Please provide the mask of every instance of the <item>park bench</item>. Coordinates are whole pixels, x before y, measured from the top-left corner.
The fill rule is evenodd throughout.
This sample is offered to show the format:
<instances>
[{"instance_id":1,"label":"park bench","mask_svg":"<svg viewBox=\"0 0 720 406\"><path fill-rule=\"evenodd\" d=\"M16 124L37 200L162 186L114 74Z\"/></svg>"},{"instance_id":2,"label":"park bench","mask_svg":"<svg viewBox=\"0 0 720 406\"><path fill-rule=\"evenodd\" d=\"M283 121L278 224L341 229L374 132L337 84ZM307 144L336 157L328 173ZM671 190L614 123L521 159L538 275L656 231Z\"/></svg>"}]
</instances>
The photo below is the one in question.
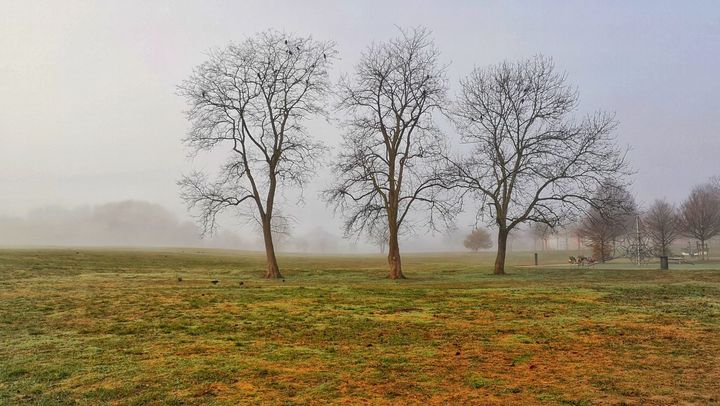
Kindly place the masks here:
<instances>
[{"instance_id":1,"label":"park bench","mask_svg":"<svg viewBox=\"0 0 720 406\"><path fill-rule=\"evenodd\" d=\"M674 256L672 257L668 257L668 262L671 262L677 264L693 264L693 263L689 261L683 256Z\"/></svg>"}]
</instances>

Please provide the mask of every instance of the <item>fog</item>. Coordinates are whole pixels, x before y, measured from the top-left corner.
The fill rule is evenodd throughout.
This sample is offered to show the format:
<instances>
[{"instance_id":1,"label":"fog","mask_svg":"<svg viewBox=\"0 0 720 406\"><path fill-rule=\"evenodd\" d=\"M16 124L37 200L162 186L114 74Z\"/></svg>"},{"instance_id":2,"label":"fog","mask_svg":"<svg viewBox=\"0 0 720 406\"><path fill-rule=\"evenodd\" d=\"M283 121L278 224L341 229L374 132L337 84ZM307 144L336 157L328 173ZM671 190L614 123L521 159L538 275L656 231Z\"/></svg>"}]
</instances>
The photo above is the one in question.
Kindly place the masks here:
<instances>
[{"instance_id":1,"label":"fog","mask_svg":"<svg viewBox=\"0 0 720 406\"><path fill-rule=\"evenodd\" d=\"M397 27L424 25L430 28L448 68L452 95L459 79L475 67L542 54L551 56L580 92L581 113L601 109L616 112L618 141L630 148L629 158L635 170L632 189L640 204L662 197L678 204L694 185L719 174L720 112L720 2L552 2L447 2L227 1L127 1L117 2L4 0L0 14L0 245L211 246L256 249L260 247L255 227L226 215L217 236L203 239L179 195L176 180L193 168L211 170L216 164L212 157L190 159L181 141L188 128L184 101L176 95L176 87L206 56L208 51L270 27L336 41L341 58L332 75L349 73L365 45L397 35ZM284 211L295 219L290 234L277 243L281 251L334 252L366 252L379 250L368 241L342 239L342 222L317 196L329 184L330 174L323 168L303 193L304 205L296 205L299 195L290 191L284 202ZM457 230L431 234L422 230L404 237L403 249L413 251L462 250L462 236L474 227L474 202L467 202L467 212L457 220ZM334 149L339 141L339 129L331 122L317 119L309 125L312 135ZM519 237L512 248L531 247L532 239ZM454 130L441 122L446 135L453 138Z\"/></svg>"},{"instance_id":2,"label":"fog","mask_svg":"<svg viewBox=\"0 0 720 406\"><path fill-rule=\"evenodd\" d=\"M263 244L260 236L250 224L236 225L235 229L245 229L245 231L231 231L223 228L210 235L203 236L200 229L193 222L184 220L160 205L142 201L129 200L98 205L69 208L51 206L30 210L26 216L0 216L0 247L54 246L121 247L196 247L253 250L262 250ZM300 232L293 231L276 236L276 248L282 252L336 253L349 252L381 252L381 247L371 245L363 240L344 240L340 234L332 233L319 225L309 230ZM406 247L408 251L454 251L463 250L462 241L464 235L460 229L443 234L439 241L435 238L412 237L412 246Z\"/></svg>"},{"instance_id":3,"label":"fog","mask_svg":"<svg viewBox=\"0 0 720 406\"><path fill-rule=\"evenodd\" d=\"M43 245L48 246L125 246L129 247L146 246L168 247L181 246L203 246L229 248L241 247L245 244L243 238L236 233L222 232L207 239L201 239L199 229L192 222L182 221L162 206L140 201L124 201L94 206L79 207L70 209L57 206L33 209L24 217L0 217L0 245L11 246Z\"/></svg>"}]
</instances>

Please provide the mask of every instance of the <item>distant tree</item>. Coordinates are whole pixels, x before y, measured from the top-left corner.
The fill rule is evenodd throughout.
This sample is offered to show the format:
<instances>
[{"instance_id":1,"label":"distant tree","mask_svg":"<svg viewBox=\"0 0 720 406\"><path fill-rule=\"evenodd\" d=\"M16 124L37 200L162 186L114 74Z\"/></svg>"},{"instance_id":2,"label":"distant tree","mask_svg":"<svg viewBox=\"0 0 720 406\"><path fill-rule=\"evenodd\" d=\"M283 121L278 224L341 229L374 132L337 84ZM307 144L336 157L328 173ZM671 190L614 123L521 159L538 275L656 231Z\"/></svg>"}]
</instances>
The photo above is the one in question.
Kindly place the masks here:
<instances>
[{"instance_id":1,"label":"distant tree","mask_svg":"<svg viewBox=\"0 0 720 406\"><path fill-rule=\"evenodd\" d=\"M633 197L624 187L611 180L605 180L593 195L589 207L577 227L577 233L592 250L594 259L604 262L614 257L615 243L631 229L637 212Z\"/></svg>"},{"instance_id":2,"label":"distant tree","mask_svg":"<svg viewBox=\"0 0 720 406\"><path fill-rule=\"evenodd\" d=\"M473 251L476 252L482 249L490 248L492 245L492 241L489 233L484 229L474 229L465 239L463 243L464 247Z\"/></svg>"},{"instance_id":3,"label":"distant tree","mask_svg":"<svg viewBox=\"0 0 720 406\"><path fill-rule=\"evenodd\" d=\"M616 239L614 248L615 256L628 258L639 264L645 263L655 256L652 240L646 226L639 213L635 212L629 220L625 233Z\"/></svg>"},{"instance_id":4,"label":"distant tree","mask_svg":"<svg viewBox=\"0 0 720 406\"><path fill-rule=\"evenodd\" d=\"M650 239L653 250L655 255L662 256L670 255L672 243L680 237L682 230L682 225L676 209L673 205L663 200L655 200L643 217L643 222L644 228Z\"/></svg>"},{"instance_id":5,"label":"distant tree","mask_svg":"<svg viewBox=\"0 0 720 406\"><path fill-rule=\"evenodd\" d=\"M720 201L720 176L713 176L708 183L708 187L713 194L715 194L716 198Z\"/></svg>"},{"instance_id":6,"label":"distant tree","mask_svg":"<svg viewBox=\"0 0 720 406\"><path fill-rule=\"evenodd\" d=\"M480 202L480 213L498 227L498 242L494 273L503 274L509 233L522 223L541 223L555 228L574 218L605 178L621 179L628 171L624 151L617 146L613 132L616 124L612 115L600 112L578 121L571 118L578 106L578 96L575 90L566 83L566 75L556 71L551 59L541 56L513 63L506 62L487 68L477 68L465 79L461 81L461 90L451 115L464 141L472 145L473 149L468 156L450 160L452 168L448 176L454 178L454 185L464 190Z\"/></svg>"},{"instance_id":7,"label":"distant tree","mask_svg":"<svg viewBox=\"0 0 720 406\"><path fill-rule=\"evenodd\" d=\"M679 211L683 232L687 237L693 238L699 241L701 246L701 255L705 258L707 250L707 241L720 234L720 199L719 194L712 184L705 184L694 187L688 197L682 204Z\"/></svg>"},{"instance_id":8,"label":"distant tree","mask_svg":"<svg viewBox=\"0 0 720 406\"><path fill-rule=\"evenodd\" d=\"M321 226L316 226L295 240L296 247L302 251L309 252L322 253L326 252L337 251L338 247L338 237L328 232Z\"/></svg>"},{"instance_id":9,"label":"distant tree","mask_svg":"<svg viewBox=\"0 0 720 406\"><path fill-rule=\"evenodd\" d=\"M368 233L370 241L375 245L377 245L379 249L381 254L385 254L389 241L389 233L387 227L378 227Z\"/></svg>"},{"instance_id":10,"label":"distant tree","mask_svg":"<svg viewBox=\"0 0 720 406\"><path fill-rule=\"evenodd\" d=\"M720 176L712 176L709 183L710 184L712 189L719 193L720 193Z\"/></svg>"},{"instance_id":11,"label":"distant tree","mask_svg":"<svg viewBox=\"0 0 720 406\"><path fill-rule=\"evenodd\" d=\"M333 43L272 31L266 31L220 50L211 52L207 61L196 68L191 76L179 86L179 93L186 98L190 108L186 115L192 126L184 141L194 153L215 150L224 151L229 155L213 181L205 173L195 172L179 180L183 198L190 208L200 209L198 217L205 233L214 231L218 214L227 208L237 208L239 214L251 217L261 227L267 259L266 278L281 278L275 254L273 235L287 224L278 209L278 191L294 186L302 188L313 172L318 154L323 146L309 137L303 125L308 118L324 112L323 103L330 89L328 70L336 54Z\"/></svg>"},{"instance_id":12,"label":"distant tree","mask_svg":"<svg viewBox=\"0 0 720 406\"><path fill-rule=\"evenodd\" d=\"M568 249L574 246L576 250L580 251L582 246L582 236L580 230L580 223L581 217L572 223L566 226L567 231L570 238L568 245Z\"/></svg>"},{"instance_id":13,"label":"distant tree","mask_svg":"<svg viewBox=\"0 0 720 406\"><path fill-rule=\"evenodd\" d=\"M541 243L542 250L546 250L548 247L548 241L553 234L555 234L555 230L547 224L541 223L533 223L530 230L533 237L535 241L540 241Z\"/></svg>"},{"instance_id":14,"label":"distant tree","mask_svg":"<svg viewBox=\"0 0 720 406\"><path fill-rule=\"evenodd\" d=\"M443 198L441 187L443 179L436 169L441 165L446 141L434 125L432 114L446 104L447 82L444 69L438 62L439 54L427 29L417 28L402 32L400 36L389 41L371 45L362 55L353 77L342 82L340 91L341 99L339 106L347 118L343 124L344 130L342 149L334 166L337 181L324 193L325 199L345 216L345 235L367 234L376 241L387 232L389 279L403 278L398 237L415 225L435 227L438 221L446 221L453 216L453 205ZM419 211L427 214L414 222L411 213Z\"/></svg>"}]
</instances>

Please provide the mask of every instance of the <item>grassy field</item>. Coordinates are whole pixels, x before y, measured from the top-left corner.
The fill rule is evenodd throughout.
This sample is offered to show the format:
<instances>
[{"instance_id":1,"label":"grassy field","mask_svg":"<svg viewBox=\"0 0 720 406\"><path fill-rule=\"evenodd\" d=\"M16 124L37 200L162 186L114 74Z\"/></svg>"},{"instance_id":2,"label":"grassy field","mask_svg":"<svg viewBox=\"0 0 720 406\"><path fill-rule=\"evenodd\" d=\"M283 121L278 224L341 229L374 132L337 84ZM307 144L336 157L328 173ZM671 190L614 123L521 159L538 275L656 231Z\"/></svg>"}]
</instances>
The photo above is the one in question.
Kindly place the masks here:
<instances>
[{"instance_id":1,"label":"grassy field","mask_svg":"<svg viewBox=\"0 0 720 406\"><path fill-rule=\"evenodd\" d=\"M417 404L720 404L720 268L700 264L667 271L616 264L580 270L561 265L567 254L540 255L544 266L530 268L531 253L513 254L508 276L490 276L491 254L408 255L403 260L408 281L387 281L382 256L281 256L285 281L262 281L263 257L255 253L190 250L133 251L129 250L0 250L0 404Z\"/></svg>"}]
</instances>

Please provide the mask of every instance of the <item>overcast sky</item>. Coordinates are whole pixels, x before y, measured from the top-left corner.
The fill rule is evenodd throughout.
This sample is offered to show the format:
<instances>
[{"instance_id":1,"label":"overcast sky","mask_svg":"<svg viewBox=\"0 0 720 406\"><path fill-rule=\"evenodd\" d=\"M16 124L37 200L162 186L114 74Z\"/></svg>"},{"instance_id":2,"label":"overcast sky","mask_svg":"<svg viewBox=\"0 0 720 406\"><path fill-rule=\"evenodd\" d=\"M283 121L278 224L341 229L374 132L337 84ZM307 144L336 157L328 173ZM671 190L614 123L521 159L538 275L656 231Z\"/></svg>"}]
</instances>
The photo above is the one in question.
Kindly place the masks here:
<instances>
[{"instance_id":1,"label":"overcast sky","mask_svg":"<svg viewBox=\"0 0 720 406\"><path fill-rule=\"evenodd\" d=\"M693 185L720 173L720 1L667 2L653 1L552 2L408 1L100 1L96 2L0 0L0 215L23 215L31 208L52 205L69 207L131 199L159 203L180 215L186 215L175 183L181 173L201 164L190 162L180 141L189 126L183 115L184 101L175 94L175 88L205 57L206 52L270 27L336 41L341 57L336 73L349 72L362 49L374 40L383 40L397 34L397 27L424 25L431 28L445 60L451 64L448 72L453 85L476 65L484 66L540 53L553 57L558 67L568 73L569 81L579 87L582 111L601 109L617 112L619 142L631 148L631 160L635 170L633 191L642 203L661 196L678 203ZM328 183L323 175L307 189L305 207L294 211L300 229L309 229L319 222L336 234L341 231L328 221L325 207L315 196ZM328 123L318 122L314 135L333 145L340 137Z\"/></svg>"}]
</instances>

